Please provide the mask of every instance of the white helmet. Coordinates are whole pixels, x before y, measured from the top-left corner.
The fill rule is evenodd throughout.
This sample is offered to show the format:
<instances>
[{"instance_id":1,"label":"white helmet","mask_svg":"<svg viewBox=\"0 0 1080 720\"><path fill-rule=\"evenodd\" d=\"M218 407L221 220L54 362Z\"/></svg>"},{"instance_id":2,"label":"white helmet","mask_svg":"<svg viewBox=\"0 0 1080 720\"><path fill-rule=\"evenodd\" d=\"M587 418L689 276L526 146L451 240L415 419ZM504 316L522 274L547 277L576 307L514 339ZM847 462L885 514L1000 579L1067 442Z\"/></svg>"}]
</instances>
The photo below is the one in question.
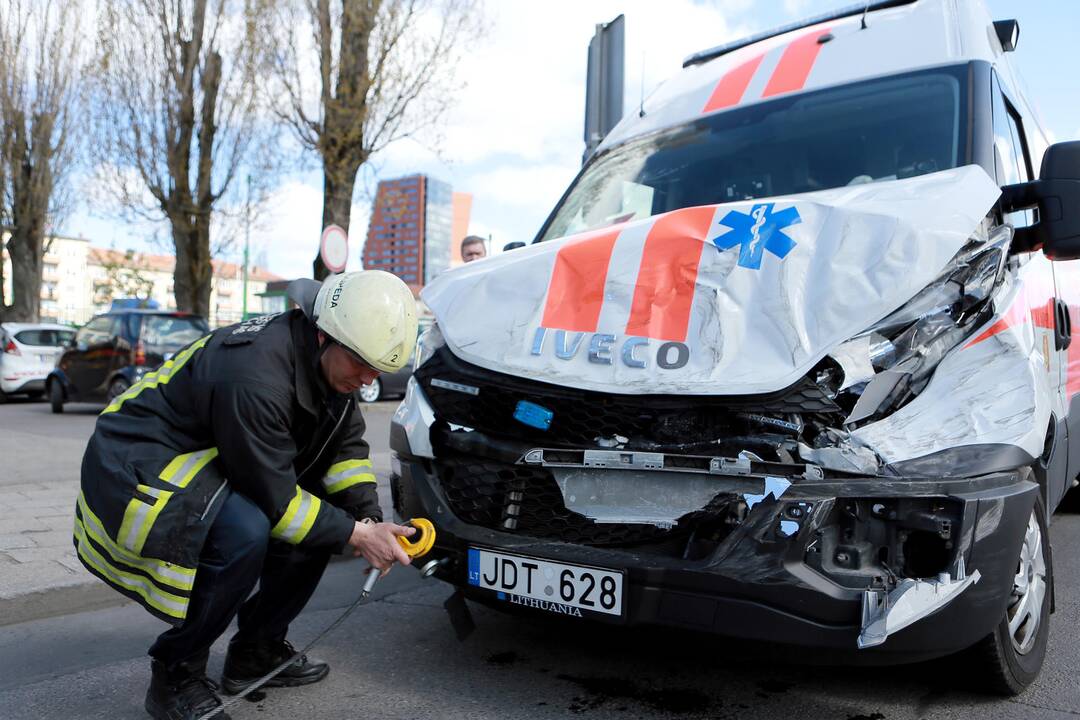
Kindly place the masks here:
<instances>
[{"instance_id":1,"label":"white helmet","mask_svg":"<svg viewBox=\"0 0 1080 720\"><path fill-rule=\"evenodd\" d=\"M351 351L376 370L389 373L400 369L407 364L417 337L417 323L416 304L412 292L399 277L376 269L333 275L326 278L314 302L314 322L325 334Z\"/></svg>"}]
</instances>

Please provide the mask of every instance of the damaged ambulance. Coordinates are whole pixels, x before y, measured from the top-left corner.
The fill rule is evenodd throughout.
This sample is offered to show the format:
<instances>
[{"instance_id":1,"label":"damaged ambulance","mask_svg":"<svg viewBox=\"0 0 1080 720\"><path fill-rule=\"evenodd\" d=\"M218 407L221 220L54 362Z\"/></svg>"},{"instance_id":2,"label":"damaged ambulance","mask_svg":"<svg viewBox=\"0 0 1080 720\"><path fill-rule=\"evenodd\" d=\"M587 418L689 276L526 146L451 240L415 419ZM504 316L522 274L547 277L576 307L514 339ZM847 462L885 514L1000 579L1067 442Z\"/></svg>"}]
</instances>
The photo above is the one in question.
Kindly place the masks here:
<instances>
[{"instance_id":1,"label":"damaged ambulance","mask_svg":"<svg viewBox=\"0 0 1080 720\"><path fill-rule=\"evenodd\" d=\"M422 292L437 321L418 341L415 375L391 426L394 507L402 517L429 516L439 530L430 571L476 601L611 623L659 625L854 654L868 662L913 661L969 649L992 689L1015 694L1035 680L1045 657L1054 590L1048 520L1080 474L1080 344L1070 341L1080 293L1080 142L1048 145L1008 56L1019 39L1016 21L993 21L981 3L958 0L880 1L690 56L682 69L615 128L566 191L531 245L447 272Z\"/></svg>"}]
</instances>

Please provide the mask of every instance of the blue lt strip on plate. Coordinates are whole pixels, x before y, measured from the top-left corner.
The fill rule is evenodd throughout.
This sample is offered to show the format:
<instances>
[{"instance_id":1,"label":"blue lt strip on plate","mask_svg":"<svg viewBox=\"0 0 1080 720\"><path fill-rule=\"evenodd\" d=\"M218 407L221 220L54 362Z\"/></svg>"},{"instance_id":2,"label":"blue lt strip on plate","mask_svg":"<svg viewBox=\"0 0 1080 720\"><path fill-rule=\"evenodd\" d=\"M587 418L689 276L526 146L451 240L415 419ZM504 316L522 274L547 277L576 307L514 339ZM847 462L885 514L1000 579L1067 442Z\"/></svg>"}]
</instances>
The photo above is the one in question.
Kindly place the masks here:
<instances>
[{"instance_id":1,"label":"blue lt strip on plate","mask_svg":"<svg viewBox=\"0 0 1080 720\"><path fill-rule=\"evenodd\" d=\"M513 417L520 422L531 427L545 431L549 429L553 418L553 412L537 404L523 400L518 402L514 412Z\"/></svg>"},{"instance_id":2,"label":"blue lt strip on plate","mask_svg":"<svg viewBox=\"0 0 1080 720\"><path fill-rule=\"evenodd\" d=\"M468 549L468 582L470 585L479 586L480 582L480 554L478 549Z\"/></svg>"}]
</instances>

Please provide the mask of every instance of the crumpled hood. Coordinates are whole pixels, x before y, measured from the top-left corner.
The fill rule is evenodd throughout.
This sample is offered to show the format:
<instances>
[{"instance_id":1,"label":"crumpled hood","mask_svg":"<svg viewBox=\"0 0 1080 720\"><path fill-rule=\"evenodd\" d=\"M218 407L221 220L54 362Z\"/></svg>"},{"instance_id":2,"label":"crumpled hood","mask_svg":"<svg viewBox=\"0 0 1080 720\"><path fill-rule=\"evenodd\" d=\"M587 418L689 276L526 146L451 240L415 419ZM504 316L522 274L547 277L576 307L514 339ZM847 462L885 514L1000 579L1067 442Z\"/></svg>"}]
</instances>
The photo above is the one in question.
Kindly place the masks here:
<instances>
[{"instance_id":1,"label":"crumpled hood","mask_svg":"<svg viewBox=\"0 0 1080 720\"><path fill-rule=\"evenodd\" d=\"M978 165L923 176L784 197L682 209L508 252L442 274L421 295L434 314L451 351L462 359L491 370L578 388L629 394L739 395L777 391L792 385L835 347L898 308L933 280L976 229L1001 191Z\"/></svg>"}]
</instances>

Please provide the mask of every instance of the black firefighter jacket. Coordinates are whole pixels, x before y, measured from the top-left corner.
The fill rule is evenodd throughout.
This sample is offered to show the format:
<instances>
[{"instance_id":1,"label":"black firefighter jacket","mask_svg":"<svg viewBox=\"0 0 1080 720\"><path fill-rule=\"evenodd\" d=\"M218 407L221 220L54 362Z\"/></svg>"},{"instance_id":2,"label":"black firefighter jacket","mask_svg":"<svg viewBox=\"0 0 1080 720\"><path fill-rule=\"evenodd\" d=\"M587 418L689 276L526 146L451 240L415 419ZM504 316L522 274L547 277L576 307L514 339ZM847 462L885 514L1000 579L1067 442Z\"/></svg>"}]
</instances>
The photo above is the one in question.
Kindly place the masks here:
<instances>
[{"instance_id":1,"label":"black firefighter jacket","mask_svg":"<svg viewBox=\"0 0 1080 720\"><path fill-rule=\"evenodd\" d=\"M347 544L356 519L381 517L362 419L354 396L337 394L326 386L318 369L316 329L299 309L278 315L261 317L217 330L188 346L113 401L101 414L83 459L80 494L77 503L74 541L80 560L93 573L161 618L177 624L185 618L201 549L227 487L251 499L269 517L272 538L313 550L338 552Z\"/></svg>"}]
</instances>

